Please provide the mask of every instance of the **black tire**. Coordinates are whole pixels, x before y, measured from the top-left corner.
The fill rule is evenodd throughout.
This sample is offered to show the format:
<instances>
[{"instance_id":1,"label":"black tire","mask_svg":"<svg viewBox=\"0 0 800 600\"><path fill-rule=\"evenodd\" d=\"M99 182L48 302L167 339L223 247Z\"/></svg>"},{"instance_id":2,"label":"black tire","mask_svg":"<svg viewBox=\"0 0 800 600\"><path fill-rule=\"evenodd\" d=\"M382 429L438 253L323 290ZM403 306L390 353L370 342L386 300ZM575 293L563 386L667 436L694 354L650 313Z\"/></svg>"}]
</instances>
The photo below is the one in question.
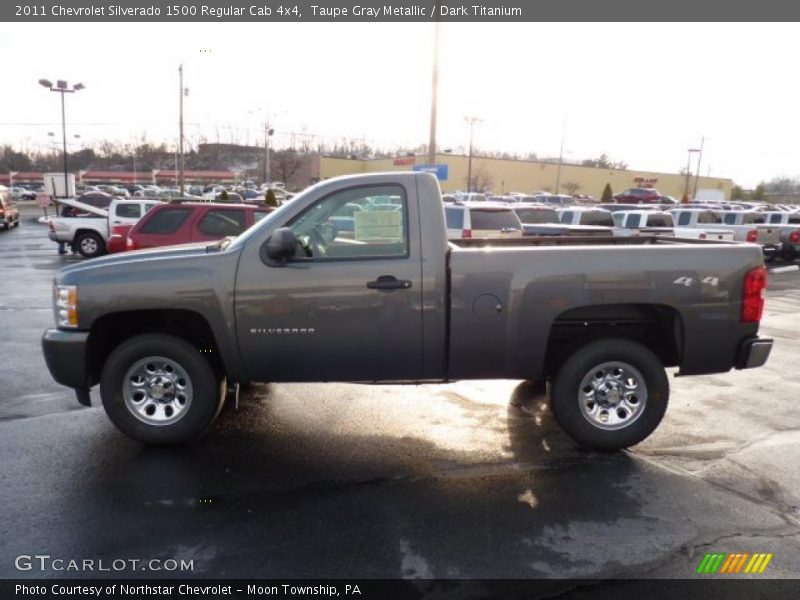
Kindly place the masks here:
<instances>
[{"instance_id":1,"label":"black tire","mask_svg":"<svg viewBox=\"0 0 800 600\"><path fill-rule=\"evenodd\" d=\"M661 362L655 354L641 344L626 339L610 339L590 343L580 348L568 357L554 378L551 391L551 408L556 420L566 433L584 447L597 450L618 450L632 446L644 440L656 429L666 412L669 396L669 382ZM627 379L627 375L632 375L632 381L637 381L641 376L646 392L643 403L640 394L644 388L625 388L619 384ZM609 387L615 389L610 393L615 394L622 389L625 400L615 404L602 394L609 393ZM615 379L615 363L628 369L621 379ZM604 416L609 422L599 423ZM585 389L580 388L587 377ZM620 420L615 425L612 420Z\"/></svg>"},{"instance_id":2,"label":"black tire","mask_svg":"<svg viewBox=\"0 0 800 600\"><path fill-rule=\"evenodd\" d=\"M100 235L94 232L86 232L79 234L75 240L74 244L80 254L87 258L93 258L104 254L106 250L104 241Z\"/></svg>"},{"instance_id":3,"label":"black tire","mask_svg":"<svg viewBox=\"0 0 800 600\"><path fill-rule=\"evenodd\" d=\"M124 433L135 440L148 444L179 444L195 439L203 433L221 410L224 401L225 379L219 375L195 347L180 338L162 334L146 334L131 338L116 348L111 354L103 367L100 390L103 406L111 421ZM163 424L154 424L143 421L144 416L137 416L126 400L123 390L126 374L139 362L149 357L162 357L171 361L183 370L191 387L191 393L182 415L174 422ZM148 403L158 404L146 399L141 406Z\"/></svg>"}]
</instances>

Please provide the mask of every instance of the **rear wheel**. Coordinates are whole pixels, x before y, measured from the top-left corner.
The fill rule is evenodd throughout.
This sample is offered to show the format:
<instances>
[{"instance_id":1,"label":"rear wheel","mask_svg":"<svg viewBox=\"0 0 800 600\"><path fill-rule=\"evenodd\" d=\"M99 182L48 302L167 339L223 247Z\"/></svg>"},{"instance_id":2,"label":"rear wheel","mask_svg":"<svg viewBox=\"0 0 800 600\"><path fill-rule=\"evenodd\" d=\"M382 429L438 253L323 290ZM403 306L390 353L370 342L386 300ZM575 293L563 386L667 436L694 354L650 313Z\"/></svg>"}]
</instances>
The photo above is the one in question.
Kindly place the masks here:
<instances>
[{"instance_id":1,"label":"rear wheel","mask_svg":"<svg viewBox=\"0 0 800 600\"><path fill-rule=\"evenodd\" d=\"M81 255L87 258L93 258L101 255L105 253L105 243L100 235L93 232L80 233L75 241L75 245Z\"/></svg>"},{"instance_id":2,"label":"rear wheel","mask_svg":"<svg viewBox=\"0 0 800 600\"><path fill-rule=\"evenodd\" d=\"M669 383L661 362L649 349L638 343L621 339L596 341L580 348L569 357L555 376L552 388L551 405L556 420L563 429L581 445L597 450L616 450L634 445L644 440L657 428L666 411L669 395Z\"/></svg>"},{"instance_id":3,"label":"rear wheel","mask_svg":"<svg viewBox=\"0 0 800 600\"><path fill-rule=\"evenodd\" d=\"M129 339L114 350L104 366L101 378L101 395L103 406L112 422L129 437L148 444L171 444L187 442L201 435L220 411L224 397L225 381L191 344L177 337L160 334L146 334Z\"/></svg>"}]
</instances>

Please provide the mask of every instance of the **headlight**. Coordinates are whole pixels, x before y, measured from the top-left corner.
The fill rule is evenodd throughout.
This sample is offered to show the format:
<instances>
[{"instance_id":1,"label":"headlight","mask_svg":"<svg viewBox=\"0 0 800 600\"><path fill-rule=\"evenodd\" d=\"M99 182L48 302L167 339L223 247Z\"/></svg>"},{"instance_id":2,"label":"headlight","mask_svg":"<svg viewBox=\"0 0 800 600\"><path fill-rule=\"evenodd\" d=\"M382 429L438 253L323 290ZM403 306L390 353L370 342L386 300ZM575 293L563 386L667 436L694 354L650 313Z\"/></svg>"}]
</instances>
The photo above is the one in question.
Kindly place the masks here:
<instances>
[{"instance_id":1,"label":"headlight","mask_svg":"<svg viewBox=\"0 0 800 600\"><path fill-rule=\"evenodd\" d=\"M77 290L76 286L66 286L56 285L54 289L55 301L55 317L57 326L64 327L77 328L78 324L77 299Z\"/></svg>"}]
</instances>

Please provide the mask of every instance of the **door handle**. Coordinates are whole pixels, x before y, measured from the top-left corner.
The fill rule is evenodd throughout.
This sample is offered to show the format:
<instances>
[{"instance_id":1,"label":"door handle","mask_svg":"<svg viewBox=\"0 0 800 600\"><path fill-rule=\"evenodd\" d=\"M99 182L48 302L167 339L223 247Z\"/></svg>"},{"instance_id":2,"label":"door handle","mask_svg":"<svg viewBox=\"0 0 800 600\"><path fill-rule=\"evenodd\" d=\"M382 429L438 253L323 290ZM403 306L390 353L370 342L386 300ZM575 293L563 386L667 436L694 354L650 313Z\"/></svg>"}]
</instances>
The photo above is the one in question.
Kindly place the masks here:
<instances>
[{"instance_id":1,"label":"door handle","mask_svg":"<svg viewBox=\"0 0 800 600\"><path fill-rule=\"evenodd\" d=\"M367 282L367 287L371 289L385 290L402 289L407 289L412 286L412 282L407 280L399 280L392 276L384 275L378 277L377 280Z\"/></svg>"}]
</instances>

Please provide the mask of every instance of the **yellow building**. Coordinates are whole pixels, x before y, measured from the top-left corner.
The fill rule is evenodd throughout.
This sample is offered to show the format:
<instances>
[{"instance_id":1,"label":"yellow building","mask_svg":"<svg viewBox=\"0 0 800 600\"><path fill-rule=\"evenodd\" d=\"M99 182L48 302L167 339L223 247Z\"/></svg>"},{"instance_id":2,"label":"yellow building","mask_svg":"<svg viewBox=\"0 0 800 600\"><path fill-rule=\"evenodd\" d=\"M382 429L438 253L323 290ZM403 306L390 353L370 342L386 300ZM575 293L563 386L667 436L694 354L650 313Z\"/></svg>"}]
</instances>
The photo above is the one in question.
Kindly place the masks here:
<instances>
[{"instance_id":1,"label":"yellow building","mask_svg":"<svg viewBox=\"0 0 800 600\"><path fill-rule=\"evenodd\" d=\"M607 169L566 164L562 164L559 178L558 164L524 160L514 160L472 157L472 176L477 185L495 193L517 192L528 193L539 191L555 192L557 177L560 181L558 193L568 193L589 195L599 199L602 195L605 185L609 183L614 194L619 193L629 188L646 186L658 189L663 194L682 199L687 186L686 176L678 174L629 170ZM411 157L368 160L335 158L320 156L317 165L312 165L312 173L321 179L348 174L401 170L412 170L414 166L427 163L427 156L420 155ZM447 179L439 181L443 192L467 189L468 156L438 153L435 163L447 166ZM730 198L732 179L710 177L700 177L696 189L724 190L725 198ZM690 198L695 187L695 179L693 175L688 185Z\"/></svg>"}]
</instances>

